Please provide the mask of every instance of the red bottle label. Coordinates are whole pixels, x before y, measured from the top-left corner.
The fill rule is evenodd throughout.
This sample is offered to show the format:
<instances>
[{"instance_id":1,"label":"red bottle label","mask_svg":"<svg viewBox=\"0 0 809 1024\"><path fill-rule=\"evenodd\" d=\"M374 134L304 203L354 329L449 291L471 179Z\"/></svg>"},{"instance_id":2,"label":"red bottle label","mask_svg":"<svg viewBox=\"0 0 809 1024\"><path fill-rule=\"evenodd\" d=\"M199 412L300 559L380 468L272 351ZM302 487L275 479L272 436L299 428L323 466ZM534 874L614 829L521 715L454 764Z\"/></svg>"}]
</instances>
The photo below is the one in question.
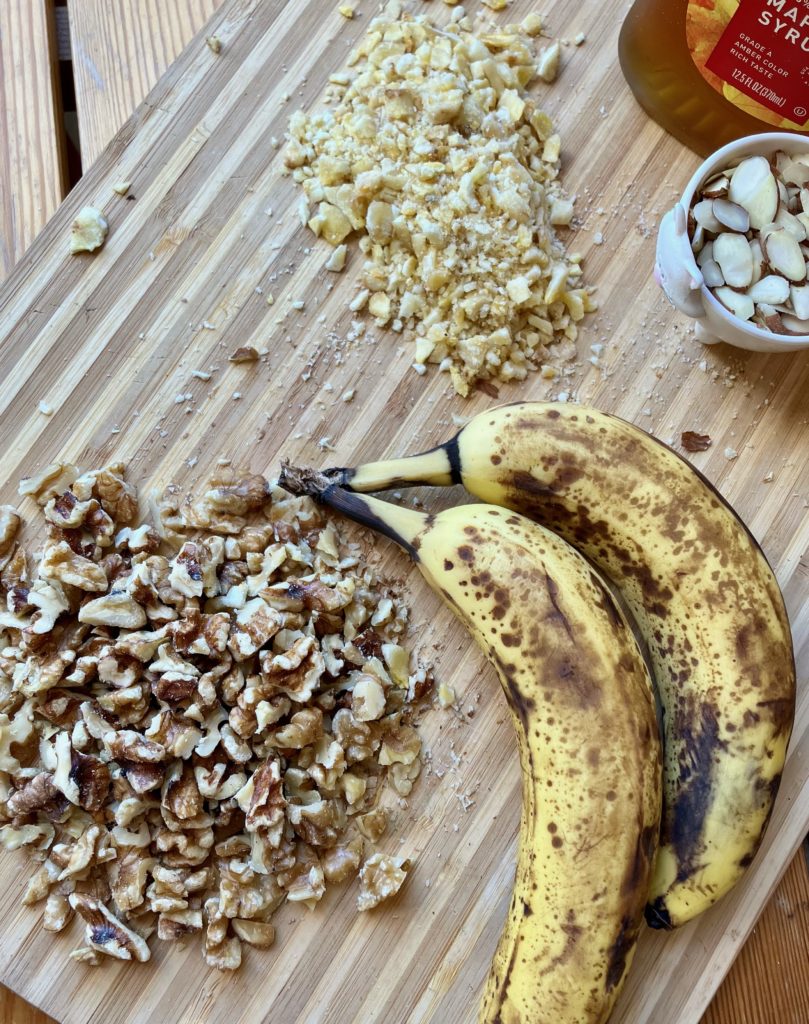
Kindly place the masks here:
<instances>
[{"instance_id":1,"label":"red bottle label","mask_svg":"<svg viewBox=\"0 0 809 1024\"><path fill-rule=\"evenodd\" d=\"M809 128L809 0L700 0L690 1L688 15L689 44L695 63L705 78L731 102L769 124L795 129Z\"/></svg>"}]
</instances>

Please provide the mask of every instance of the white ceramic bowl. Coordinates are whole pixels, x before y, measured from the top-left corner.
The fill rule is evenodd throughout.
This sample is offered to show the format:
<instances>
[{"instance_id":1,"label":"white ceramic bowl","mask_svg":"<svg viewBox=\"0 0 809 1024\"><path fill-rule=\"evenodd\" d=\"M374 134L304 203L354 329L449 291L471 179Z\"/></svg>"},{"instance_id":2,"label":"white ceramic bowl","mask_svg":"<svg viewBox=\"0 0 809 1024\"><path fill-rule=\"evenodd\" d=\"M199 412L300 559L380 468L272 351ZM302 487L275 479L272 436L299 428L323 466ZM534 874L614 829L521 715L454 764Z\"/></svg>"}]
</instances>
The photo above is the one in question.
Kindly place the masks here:
<instances>
[{"instance_id":1,"label":"white ceramic bowl","mask_svg":"<svg viewBox=\"0 0 809 1024\"><path fill-rule=\"evenodd\" d=\"M717 150L700 165L687 185L679 202L662 219L658 235L655 277L674 306L683 313L697 320L696 335L705 345L723 341L746 350L768 352L792 352L809 347L809 335L779 335L737 318L716 299L705 284L691 248L687 230L687 216L694 195L701 184L717 172L749 156L762 155L768 157L778 149L793 155L809 152L809 138L785 133L773 132L744 137Z\"/></svg>"}]
</instances>

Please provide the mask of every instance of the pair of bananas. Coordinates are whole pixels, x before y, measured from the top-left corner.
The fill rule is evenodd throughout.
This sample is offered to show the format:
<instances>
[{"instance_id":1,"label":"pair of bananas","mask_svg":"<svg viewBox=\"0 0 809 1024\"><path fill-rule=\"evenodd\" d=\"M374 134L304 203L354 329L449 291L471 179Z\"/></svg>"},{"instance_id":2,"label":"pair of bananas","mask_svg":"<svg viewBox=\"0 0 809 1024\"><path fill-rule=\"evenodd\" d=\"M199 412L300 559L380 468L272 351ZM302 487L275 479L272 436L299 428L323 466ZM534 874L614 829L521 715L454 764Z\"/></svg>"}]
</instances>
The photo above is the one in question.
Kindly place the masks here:
<instances>
[{"instance_id":1,"label":"pair of bananas","mask_svg":"<svg viewBox=\"0 0 809 1024\"><path fill-rule=\"evenodd\" d=\"M758 545L735 513L693 467L641 429L595 409L548 403L525 403L495 408L476 417L447 443L420 455L322 472L284 468L281 482L295 493L309 493L405 547L425 577L466 626L498 672L517 729L523 780L523 803L517 869L511 907L485 989L479 1020L484 1024L593 1024L607 1020L630 964L644 912L652 927L674 928L704 911L732 887L755 856L771 813L794 716L795 672L790 630L778 584ZM460 484L484 502L427 515L359 494L410 485ZM652 676L631 628L599 572L612 580L645 640ZM655 707L655 691L662 711L662 750Z\"/></svg>"}]
</instances>

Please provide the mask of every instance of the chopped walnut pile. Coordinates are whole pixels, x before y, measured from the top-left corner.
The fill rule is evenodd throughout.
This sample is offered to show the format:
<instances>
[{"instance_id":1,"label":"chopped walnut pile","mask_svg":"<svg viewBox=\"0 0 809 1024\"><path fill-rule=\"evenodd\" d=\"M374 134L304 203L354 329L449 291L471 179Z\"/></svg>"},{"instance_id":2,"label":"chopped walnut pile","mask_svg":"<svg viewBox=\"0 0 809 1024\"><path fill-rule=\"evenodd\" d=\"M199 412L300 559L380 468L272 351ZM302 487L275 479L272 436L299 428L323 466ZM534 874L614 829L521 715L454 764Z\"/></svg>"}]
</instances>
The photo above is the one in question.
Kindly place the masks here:
<instances>
[{"instance_id":1,"label":"chopped walnut pile","mask_svg":"<svg viewBox=\"0 0 809 1024\"><path fill-rule=\"evenodd\" d=\"M532 50L533 23L475 34L465 18L439 30L424 17L394 19L387 15L374 20L349 63L357 69L352 81L342 74L331 78L336 107L307 115L299 111L290 118L285 163L305 191L302 216L314 233L338 248L356 231L365 257L360 291L349 304L354 311L366 308L379 325L407 332L415 339L415 369L424 374L426 362L450 372L455 391L466 396L476 379L518 380L552 358L547 347L567 339L558 349L573 350L578 321L595 307L587 289L578 286L581 256L566 253L553 228L570 225L574 208L559 184L560 139L551 122L524 89L544 66Z\"/></svg>"},{"instance_id":2,"label":"chopped walnut pile","mask_svg":"<svg viewBox=\"0 0 809 1024\"><path fill-rule=\"evenodd\" d=\"M404 645L408 611L343 542L320 508L306 498L293 498L254 475L217 478L197 501L171 487L154 506L155 526L138 522L138 498L119 463L91 473L58 463L23 481L20 490L38 502L49 525L44 550L32 560L16 540L21 517L9 506L0 507L0 840L9 850L27 845L38 864L23 901L44 904L43 927L62 931L77 912L85 925L84 944L70 955L92 965L104 957L148 961L150 936L174 942L200 932L207 964L226 970L240 966L242 942L264 948L275 940L270 918L285 899L315 907L328 885L362 874L363 906L397 890L403 877L401 864L388 868L371 851L363 866L366 843L378 841L388 826L383 793L407 796L421 768L421 743L412 723L413 705L432 687L428 669L414 664Z\"/></svg>"}]
</instances>

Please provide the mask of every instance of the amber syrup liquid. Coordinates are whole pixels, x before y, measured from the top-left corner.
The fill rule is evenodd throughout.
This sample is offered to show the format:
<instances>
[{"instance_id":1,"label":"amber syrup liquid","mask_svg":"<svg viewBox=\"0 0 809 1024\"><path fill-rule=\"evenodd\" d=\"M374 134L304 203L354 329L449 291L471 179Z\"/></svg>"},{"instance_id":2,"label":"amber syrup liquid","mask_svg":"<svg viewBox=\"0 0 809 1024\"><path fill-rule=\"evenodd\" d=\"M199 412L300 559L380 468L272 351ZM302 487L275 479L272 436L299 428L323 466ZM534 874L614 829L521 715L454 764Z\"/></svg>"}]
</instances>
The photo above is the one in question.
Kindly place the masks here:
<instances>
[{"instance_id":1,"label":"amber syrup liquid","mask_svg":"<svg viewBox=\"0 0 809 1024\"><path fill-rule=\"evenodd\" d=\"M619 57L623 73L641 107L668 132L694 151L705 156L729 142L746 135L782 130L741 110L713 88L697 69L690 52L686 35L686 17L688 0L636 0L623 25L619 41Z\"/></svg>"}]
</instances>

